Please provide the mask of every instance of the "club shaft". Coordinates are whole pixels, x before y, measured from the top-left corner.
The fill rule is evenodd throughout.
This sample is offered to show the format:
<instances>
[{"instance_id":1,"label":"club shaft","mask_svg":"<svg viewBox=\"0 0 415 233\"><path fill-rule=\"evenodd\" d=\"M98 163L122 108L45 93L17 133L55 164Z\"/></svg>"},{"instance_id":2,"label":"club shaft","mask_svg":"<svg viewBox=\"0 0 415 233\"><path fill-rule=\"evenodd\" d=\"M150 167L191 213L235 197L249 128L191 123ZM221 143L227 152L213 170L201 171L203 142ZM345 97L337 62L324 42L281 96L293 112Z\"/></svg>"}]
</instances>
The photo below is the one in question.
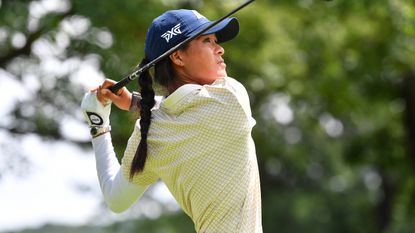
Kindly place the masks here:
<instances>
[{"instance_id":1,"label":"club shaft","mask_svg":"<svg viewBox=\"0 0 415 233\"><path fill-rule=\"evenodd\" d=\"M144 72L154 66L154 65L168 56L185 45L187 43L201 35L221 22L254 1L255 0L249 0L243 4L233 10L219 19L215 21L211 24L191 37L188 38L183 41L170 49L158 57L153 60L142 67L134 71L126 77L118 82L114 85L108 88L111 92L116 93L118 90L127 85L136 78L143 72Z\"/></svg>"}]
</instances>

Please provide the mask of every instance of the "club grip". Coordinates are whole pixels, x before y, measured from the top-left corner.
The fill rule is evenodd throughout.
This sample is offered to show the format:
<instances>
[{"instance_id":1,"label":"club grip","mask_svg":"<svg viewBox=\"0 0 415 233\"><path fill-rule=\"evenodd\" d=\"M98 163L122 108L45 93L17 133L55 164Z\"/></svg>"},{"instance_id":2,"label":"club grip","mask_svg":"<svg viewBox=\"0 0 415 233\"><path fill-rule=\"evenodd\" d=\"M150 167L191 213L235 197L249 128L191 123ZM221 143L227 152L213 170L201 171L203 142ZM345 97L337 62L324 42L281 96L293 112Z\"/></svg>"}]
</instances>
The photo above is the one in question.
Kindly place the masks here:
<instances>
[{"instance_id":1,"label":"club grip","mask_svg":"<svg viewBox=\"0 0 415 233\"><path fill-rule=\"evenodd\" d=\"M112 93L115 93L120 89L127 85L131 80L129 78L125 78L118 82L114 85L108 88Z\"/></svg>"}]
</instances>

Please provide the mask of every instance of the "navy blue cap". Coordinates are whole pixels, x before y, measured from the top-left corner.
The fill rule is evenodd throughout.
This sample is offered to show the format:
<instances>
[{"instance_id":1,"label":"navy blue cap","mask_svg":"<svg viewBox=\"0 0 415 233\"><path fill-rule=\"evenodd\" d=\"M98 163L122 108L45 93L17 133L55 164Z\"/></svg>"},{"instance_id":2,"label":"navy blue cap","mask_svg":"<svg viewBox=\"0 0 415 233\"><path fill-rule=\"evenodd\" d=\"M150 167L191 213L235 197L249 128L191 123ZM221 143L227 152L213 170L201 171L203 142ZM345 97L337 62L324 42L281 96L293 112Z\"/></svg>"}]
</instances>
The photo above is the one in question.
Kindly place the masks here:
<instances>
[{"instance_id":1,"label":"navy blue cap","mask_svg":"<svg viewBox=\"0 0 415 233\"><path fill-rule=\"evenodd\" d=\"M153 21L149 29L148 28L145 44L145 55L149 60L153 60L186 39L196 34L207 27L213 22L194 10L178 9L180 10L171 10L164 13L155 19ZM201 35L216 34L217 40L218 43L222 43L232 39L239 33L239 21L235 18L227 18Z\"/></svg>"}]
</instances>

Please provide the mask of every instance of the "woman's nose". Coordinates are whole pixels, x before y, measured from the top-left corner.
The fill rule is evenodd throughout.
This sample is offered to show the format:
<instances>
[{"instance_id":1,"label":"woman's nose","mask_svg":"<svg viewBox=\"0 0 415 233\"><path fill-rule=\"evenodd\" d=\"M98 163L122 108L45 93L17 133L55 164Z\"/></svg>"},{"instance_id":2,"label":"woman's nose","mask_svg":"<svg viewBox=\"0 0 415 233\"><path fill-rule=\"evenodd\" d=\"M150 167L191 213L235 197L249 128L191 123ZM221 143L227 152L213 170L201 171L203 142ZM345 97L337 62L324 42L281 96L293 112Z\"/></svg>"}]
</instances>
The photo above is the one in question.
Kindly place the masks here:
<instances>
[{"instance_id":1,"label":"woman's nose","mask_svg":"<svg viewBox=\"0 0 415 233\"><path fill-rule=\"evenodd\" d=\"M225 51L223 47L218 44L217 45L217 53L220 55L224 55Z\"/></svg>"}]
</instances>

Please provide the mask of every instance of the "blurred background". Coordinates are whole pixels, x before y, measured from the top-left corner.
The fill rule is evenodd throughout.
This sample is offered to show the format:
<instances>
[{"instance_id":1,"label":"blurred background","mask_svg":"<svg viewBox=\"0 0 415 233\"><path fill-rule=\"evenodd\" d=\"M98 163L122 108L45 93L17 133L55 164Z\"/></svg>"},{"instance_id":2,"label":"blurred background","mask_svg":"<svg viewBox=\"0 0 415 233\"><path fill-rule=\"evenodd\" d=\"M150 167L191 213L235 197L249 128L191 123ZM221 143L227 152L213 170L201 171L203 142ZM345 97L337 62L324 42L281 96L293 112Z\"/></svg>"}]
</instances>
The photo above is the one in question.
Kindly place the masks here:
<instances>
[{"instance_id":1,"label":"blurred background","mask_svg":"<svg viewBox=\"0 0 415 233\"><path fill-rule=\"evenodd\" d=\"M261 175L264 233L415 233L415 4L409 0L331 0L259 0L236 14L241 24L240 34L234 41L223 44L229 75L241 81L249 92L253 114L257 122L253 132ZM143 56L143 47L146 30L154 18L166 10L176 8L193 8L214 21L245 1L195 0L134 0L112 1L84 0L0 0L0 232L50 233L54 232L93 233L181 233L194 232L192 222L183 213L162 183L155 184L129 211L122 214L112 214L103 202L95 172L95 165L87 128L80 111L80 101L85 91L100 84L105 77L119 80L129 74ZM120 159L137 116L114 108L111 117L113 141ZM130 90L137 89L137 84L128 85Z\"/></svg>"}]
</instances>

